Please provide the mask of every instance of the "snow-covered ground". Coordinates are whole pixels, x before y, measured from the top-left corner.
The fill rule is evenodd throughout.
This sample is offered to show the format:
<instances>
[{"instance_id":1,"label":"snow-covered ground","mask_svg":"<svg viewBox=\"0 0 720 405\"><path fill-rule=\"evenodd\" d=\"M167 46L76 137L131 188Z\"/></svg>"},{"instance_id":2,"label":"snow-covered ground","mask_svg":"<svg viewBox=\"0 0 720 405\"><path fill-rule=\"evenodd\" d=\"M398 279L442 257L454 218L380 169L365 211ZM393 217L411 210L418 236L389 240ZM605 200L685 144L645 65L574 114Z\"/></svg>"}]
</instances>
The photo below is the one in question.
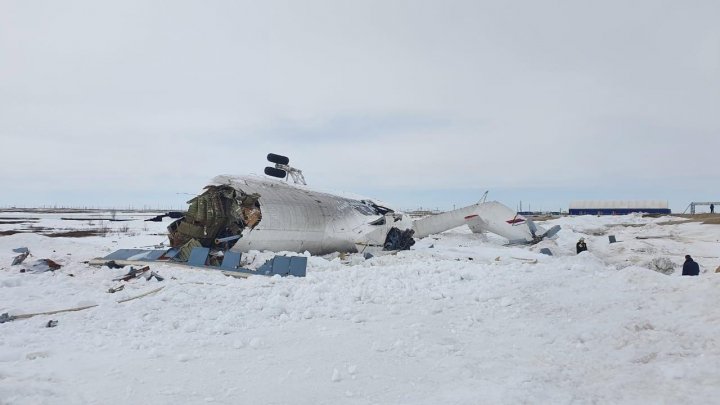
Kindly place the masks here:
<instances>
[{"instance_id":1,"label":"snow-covered ground","mask_svg":"<svg viewBox=\"0 0 720 405\"><path fill-rule=\"evenodd\" d=\"M241 279L169 265L153 266L165 281L135 279L113 295L106 291L120 283L110 281L127 270L90 267L83 262L121 248L150 247L163 242L166 223L140 222L61 221L60 214L1 213L6 223L9 216L38 218L35 227L108 228L104 237L54 238L28 233L0 236L0 312L15 315L97 304L87 310L22 319L0 324L0 404L183 404L187 403L268 404L682 403L703 404L720 402L720 292L720 226L691 223L661 225L671 217L652 219L637 215L608 217L568 217L547 222L563 226L558 238L533 247L505 247L497 236L472 235L465 227L421 240L409 251L365 260L358 256L344 258L310 257L307 278L252 277ZM64 265L59 271L34 274L19 271L44 257ZM701 265L700 277L680 277L684 254L691 254ZM17 247L30 248L27 266L10 266ZM590 251L575 256L574 244L581 235L587 239ZM650 269L658 263L678 266L671 276ZM128 302L117 302L162 286L161 292ZM21 225L0 223L0 231L16 229ZM537 253L542 246L555 252L552 257ZM608 235L615 235L619 243L608 244ZM49 320L58 320L56 328L45 327Z\"/></svg>"}]
</instances>

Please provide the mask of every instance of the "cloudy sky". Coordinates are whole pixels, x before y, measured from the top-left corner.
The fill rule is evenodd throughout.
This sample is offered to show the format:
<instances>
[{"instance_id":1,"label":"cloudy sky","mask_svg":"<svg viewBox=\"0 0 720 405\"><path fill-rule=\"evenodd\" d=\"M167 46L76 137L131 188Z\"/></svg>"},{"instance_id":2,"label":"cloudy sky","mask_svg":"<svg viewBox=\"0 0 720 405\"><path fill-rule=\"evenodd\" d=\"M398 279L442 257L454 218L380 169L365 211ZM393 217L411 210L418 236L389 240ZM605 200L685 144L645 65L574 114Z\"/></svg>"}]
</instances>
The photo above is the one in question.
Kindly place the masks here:
<instances>
[{"instance_id":1,"label":"cloudy sky","mask_svg":"<svg viewBox=\"0 0 720 405\"><path fill-rule=\"evenodd\" d=\"M570 201L582 199L662 199L681 212L691 200L720 200L720 3L716 1L286 1L50 1L0 0L0 207L46 205L136 207L180 207L216 174L262 173L268 151L288 155L312 185L322 189L348 191L379 198L402 208L450 208L475 202L486 189L492 199L534 209L566 209Z\"/></svg>"}]
</instances>

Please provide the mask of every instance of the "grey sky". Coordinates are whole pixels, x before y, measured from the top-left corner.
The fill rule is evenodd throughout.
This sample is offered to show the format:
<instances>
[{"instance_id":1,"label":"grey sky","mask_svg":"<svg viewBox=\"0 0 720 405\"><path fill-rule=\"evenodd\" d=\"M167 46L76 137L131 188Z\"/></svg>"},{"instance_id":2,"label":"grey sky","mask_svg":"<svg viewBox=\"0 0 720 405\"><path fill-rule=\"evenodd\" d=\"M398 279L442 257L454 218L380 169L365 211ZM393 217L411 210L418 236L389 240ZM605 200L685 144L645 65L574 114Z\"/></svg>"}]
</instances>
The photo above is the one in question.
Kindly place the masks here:
<instances>
[{"instance_id":1,"label":"grey sky","mask_svg":"<svg viewBox=\"0 0 720 405\"><path fill-rule=\"evenodd\" d=\"M0 206L48 204L102 206L180 206L189 196L175 193L196 193L214 174L262 173L267 152L286 154L303 170L311 185L371 195L407 208L419 206L446 208L475 201L486 188L493 197L513 206L521 199L543 209L558 209L577 199L664 199L680 212L692 200L720 199L720 176L717 163L720 133L720 1L465 1L193 1L0 1L0 132L3 153L0 162Z\"/></svg>"}]
</instances>

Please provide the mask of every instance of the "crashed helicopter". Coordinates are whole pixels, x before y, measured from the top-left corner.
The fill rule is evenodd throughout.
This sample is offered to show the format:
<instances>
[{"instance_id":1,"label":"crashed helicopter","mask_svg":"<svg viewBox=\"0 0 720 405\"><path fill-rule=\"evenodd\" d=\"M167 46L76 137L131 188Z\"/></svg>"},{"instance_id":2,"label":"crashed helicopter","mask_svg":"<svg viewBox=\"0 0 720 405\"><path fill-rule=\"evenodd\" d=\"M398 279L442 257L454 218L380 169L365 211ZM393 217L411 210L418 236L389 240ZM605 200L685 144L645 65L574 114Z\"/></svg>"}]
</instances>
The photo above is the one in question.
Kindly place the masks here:
<instances>
[{"instance_id":1,"label":"crashed helicopter","mask_svg":"<svg viewBox=\"0 0 720 405\"><path fill-rule=\"evenodd\" d=\"M546 230L497 202L482 202L436 215L414 220L408 215L394 210L369 199L353 199L313 190L307 187L301 170L289 166L289 158L271 153L266 157L275 167L265 167L267 177L222 175L214 178L201 194L189 201L189 207L185 216L171 223L168 228L170 243L173 248L202 247L237 252L256 250L307 252L317 255L339 252L376 254L381 251L393 251L409 249L415 242L413 238L421 238L467 224L474 233L491 232L508 239L510 244L532 244L554 236L560 229L559 225ZM295 184L290 184L287 178L292 178Z\"/></svg>"}]
</instances>

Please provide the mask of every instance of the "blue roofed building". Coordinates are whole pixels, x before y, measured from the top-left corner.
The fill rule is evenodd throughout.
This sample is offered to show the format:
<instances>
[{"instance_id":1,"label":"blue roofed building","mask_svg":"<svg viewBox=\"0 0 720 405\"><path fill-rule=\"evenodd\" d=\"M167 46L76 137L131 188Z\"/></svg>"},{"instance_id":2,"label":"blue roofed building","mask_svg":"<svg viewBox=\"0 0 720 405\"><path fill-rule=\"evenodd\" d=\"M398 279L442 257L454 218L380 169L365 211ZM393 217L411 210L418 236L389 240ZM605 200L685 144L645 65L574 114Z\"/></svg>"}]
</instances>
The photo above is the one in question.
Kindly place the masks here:
<instances>
[{"instance_id":1,"label":"blue roofed building","mask_svg":"<svg viewBox=\"0 0 720 405\"><path fill-rule=\"evenodd\" d=\"M569 211L569 215L622 215L632 213L671 214L667 201L655 200L639 200L635 201L623 200L590 200L588 201L575 201L570 204Z\"/></svg>"}]
</instances>

